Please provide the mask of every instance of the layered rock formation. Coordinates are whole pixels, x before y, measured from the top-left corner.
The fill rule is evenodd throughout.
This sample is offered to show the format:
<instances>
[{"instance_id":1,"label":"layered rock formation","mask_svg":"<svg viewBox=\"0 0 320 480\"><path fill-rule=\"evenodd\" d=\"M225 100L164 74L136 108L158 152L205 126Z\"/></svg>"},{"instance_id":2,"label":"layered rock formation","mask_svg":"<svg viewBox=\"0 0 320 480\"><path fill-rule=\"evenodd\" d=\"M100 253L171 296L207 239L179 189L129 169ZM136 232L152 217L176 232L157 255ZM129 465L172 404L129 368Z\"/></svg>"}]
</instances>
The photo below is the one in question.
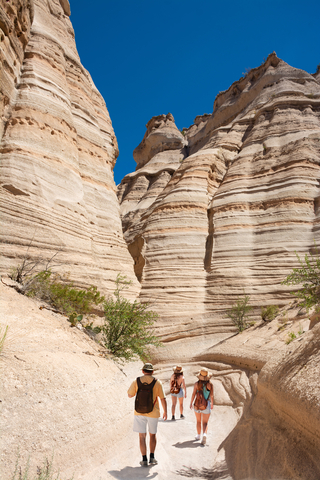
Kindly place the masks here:
<instances>
[{"instance_id":1,"label":"layered rock formation","mask_svg":"<svg viewBox=\"0 0 320 480\"><path fill-rule=\"evenodd\" d=\"M95 87L89 74L81 64L76 48L73 29L69 19L70 9L68 0L16 0L8 2L1 0L0 19L1 58L0 107L1 118L0 127L1 148L0 152L2 168L0 181L1 207L1 272L7 272L27 254L32 258L42 257L48 259L58 250L62 250L58 258L60 269L70 273L70 278L81 285L96 285L105 292L114 290L114 280L119 272L124 273L134 282L133 295L138 291L138 284L133 272L133 263L123 239L119 210L112 170L118 153L117 143L105 102Z\"/></svg>"},{"instance_id":2,"label":"layered rock formation","mask_svg":"<svg viewBox=\"0 0 320 480\"><path fill-rule=\"evenodd\" d=\"M320 333L319 323L298 342L288 345L285 350L276 352L262 369L257 380L252 401L247 403L241 420L222 445L225 449L226 461L228 468L233 480L239 480L245 478L259 480L268 480L272 478L291 480L301 478L311 480L318 480L320 476L320 391L319 387Z\"/></svg>"},{"instance_id":3,"label":"layered rock formation","mask_svg":"<svg viewBox=\"0 0 320 480\"><path fill-rule=\"evenodd\" d=\"M168 183L172 175L184 159L187 153L186 148L187 143L183 136L176 126L172 114L152 118L147 125L147 131L141 144L134 150L133 155L136 162L138 171L127 175L118 187L118 196L121 206L121 213L123 220L123 227L126 233L126 238L130 252L135 262L135 270L137 277L141 282L142 273L145 262L143 253L144 249L144 242L140 222L144 222L143 214L151 207Z\"/></svg>"},{"instance_id":4,"label":"layered rock formation","mask_svg":"<svg viewBox=\"0 0 320 480\"><path fill-rule=\"evenodd\" d=\"M288 65L271 53L266 61L216 97L213 114L197 117L194 124L180 134L173 124L172 116L155 117L148 123L145 137L134 154L138 164L136 171L123 179L119 188L125 236L136 265L136 273L142 284L141 299L152 299L161 316L158 330L165 342L171 342L170 354L176 350L179 357L184 352L177 340L188 337L189 345L204 345L205 338L216 341L233 331L225 311L240 295L249 294L258 316L261 305L274 304L282 305L289 301L288 288L280 284L296 262L295 250L304 255L319 240L320 88L318 74L312 75Z\"/></svg>"}]
</instances>

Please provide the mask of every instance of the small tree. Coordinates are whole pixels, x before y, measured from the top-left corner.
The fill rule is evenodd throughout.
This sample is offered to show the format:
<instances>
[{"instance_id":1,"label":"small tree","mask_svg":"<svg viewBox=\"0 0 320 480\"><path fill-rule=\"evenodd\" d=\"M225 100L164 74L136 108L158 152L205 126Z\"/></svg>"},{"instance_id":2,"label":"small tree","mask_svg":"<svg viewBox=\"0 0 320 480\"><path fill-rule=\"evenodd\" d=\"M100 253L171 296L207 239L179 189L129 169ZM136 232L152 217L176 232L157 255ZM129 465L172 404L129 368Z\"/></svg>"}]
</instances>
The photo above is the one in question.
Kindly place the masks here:
<instances>
[{"instance_id":1,"label":"small tree","mask_svg":"<svg viewBox=\"0 0 320 480\"><path fill-rule=\"evenodd\" d=\"M301 285L302 287L298 290L290 293L300 299L299 305L309 310L312 307L319 304L320 300L320 260L317 248L316 246L316 255L311 255L305 254L304 262L295 251L296 255L300 264L300 268L293 268L292 273L288 275L282 284L287 285Z\"/></svg>"},{"instance_id":2,"label":"small tree","mask_svg":"<svg viewBox=\"0 0 320 480\"><path fill-rule=\"evenodd\" d=\"M227 317L231 319L238 329L239 332L241 332L249 326L247 322L249 313L252 309L252 307L248 305L250 299L250 295L244 295L243 299L239 296L236 302L228 312L227 310Z\"/></svg>"},{"instance_id":3,"label":"small tree","mask_svg":"<svg viewBox=\"0 0 320 480\"><path fill-rule=\"evenodd\" d=\"M61 312L70 316L77 314L88 314L96 304L97 305L102 304L106 298L100 294L100 293L95 286L91 286L87 289L79 289L74 287L72 283L65 283L63 278L62 278L57 274L53 274L50 269L34 275L32 280L27 287L24 292L27 296L41 299Z\"/></svg>"},{"instance_id":4,"label":"small tree","mask_svg":"<svg viewBox=\"0 0 320 480\"><path fill-rule=\"evenodd\" d=\"M122 276L118 274L116 280L116 289L114 293L115 299L110 297L104 302L105 322L101 328L102 334L102 342L106 348L112 352L117 357L129 360L136 355L142 358L145 358L149 345L160 346L161 344L158 339L154 334L152 327L158 318L158 314L150 309L150 303L141 303L136 300L132 303L128 300L121 296L121 291L129 286L132 282L126 280L126 276Z\"/></svg>"}]
</instances>

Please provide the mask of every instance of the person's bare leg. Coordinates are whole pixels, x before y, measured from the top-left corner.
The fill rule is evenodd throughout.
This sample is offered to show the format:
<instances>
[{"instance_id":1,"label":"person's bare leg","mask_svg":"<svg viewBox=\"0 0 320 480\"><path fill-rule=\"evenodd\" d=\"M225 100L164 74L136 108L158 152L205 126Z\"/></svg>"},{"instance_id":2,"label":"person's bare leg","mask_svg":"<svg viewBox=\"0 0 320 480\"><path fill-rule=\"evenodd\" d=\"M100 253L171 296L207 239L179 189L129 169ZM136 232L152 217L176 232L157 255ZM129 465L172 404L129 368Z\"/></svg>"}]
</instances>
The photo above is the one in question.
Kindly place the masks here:
<instances>
[{"instance_id":1,"label":"person's bare leg","mask_svg":"<svg viewBox=\"0 0 320 480\"><path fill-rule=\"evenodd\" d=\"M197 434L200 435L201 433L201 413L199 413L195 412L196 420L197 423L196 424Z\"/></svg>"},{"instance_id":2,"label":"person's bare leg","mask_svg":"<svg viewBox=\"0 0 320 480\"><path fill-rule=\"evenodd\" d=\"M156 434L151 434L150 432L149 436L150 434L150 453L154 454L156 446L157 441L156 438Z\"/></svg>"},{"instance_id":3,"label":"person's bare leg","mask_svg":"<svg viewBox=\"0 0 320 480\"><path fill-rule=\"evenodd\" d=\"M202 427L203 435L202 442L201 440L202 445L206 445L207 437L207 433L208 423L210 415L210 413L208 414L202 414Z\"/></svg>"},{"instance_id":4,"label":"person's bare leg","mask_svg":"<svg viewBox=\"0 0 320 480\"><path fill-rule=\"evenodd\" d=\"M176 405L177 401L177 397L171 396L172 402L172 416L176 415L175 414Z\"/></svg>"},{"instance_id":5,"label":"person's bare leg","mask_svg":"<svg viewBox=\"0 0 320 480\"><path fill-rule=\"evenodd\" d=\"M139 433L139 441L140 449L142 456L146 455L147 454L146 443L146 433Z\"/></svg>"},{"instance_id":6,"label":"person's bare leg","mask_svg":"<svg viewBox=\"0 0 320 480\"><path fill-rule=\"evenodd\" d=\"M208 423L210 417L210 413L208 414L202 414L202 428L203 434L206 434L207 433Z\"/></svg>"},{"instance_id":7,"label":"person's bare leg","mask_svg":"<svg viewBox=\"0 0 320 480\"><path fill-rule=\"evenodd\" d=\"M180 415L183 415L183 397L182 397L180 398L179 399Z\"/></svg>"}]
</instances>

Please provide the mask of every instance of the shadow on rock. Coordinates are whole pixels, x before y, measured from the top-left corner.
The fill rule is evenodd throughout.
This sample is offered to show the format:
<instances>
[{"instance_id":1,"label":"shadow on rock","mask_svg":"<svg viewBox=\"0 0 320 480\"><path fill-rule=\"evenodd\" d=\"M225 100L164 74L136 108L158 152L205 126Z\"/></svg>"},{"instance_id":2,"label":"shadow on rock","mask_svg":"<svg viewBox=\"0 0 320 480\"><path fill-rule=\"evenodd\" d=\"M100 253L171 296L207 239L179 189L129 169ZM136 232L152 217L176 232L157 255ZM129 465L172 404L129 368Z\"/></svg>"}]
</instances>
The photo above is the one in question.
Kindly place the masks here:
<instances>
[{"instance_id":1,"label":"shadow on rock","mask_svg":"<svg viewBox=\"0 0 320 480\"><path fill-rule=\"evenodd\" d=\"M107 472L115 478L119 480L132 479L147 479L149 480L154 478L159 475L158 474L157 472L152 472L151 470L152 466L144 467L139 466L141 467L126 467L120 470L114 470Z\"/></svg>"},{"instance_id":2,"label":"shadow on rock","mask_svg":"<svg viewBox=\"0 0 320 480\"><path fill-rule=\"evenodd\" d=\"M233 479L228 472L227 463L223 462L218 464L211 468L194 469L190 467L186 467L176 472L179 476L190 478L196 478L208 480L233 480Z\"/></svg>"}]
</instances>

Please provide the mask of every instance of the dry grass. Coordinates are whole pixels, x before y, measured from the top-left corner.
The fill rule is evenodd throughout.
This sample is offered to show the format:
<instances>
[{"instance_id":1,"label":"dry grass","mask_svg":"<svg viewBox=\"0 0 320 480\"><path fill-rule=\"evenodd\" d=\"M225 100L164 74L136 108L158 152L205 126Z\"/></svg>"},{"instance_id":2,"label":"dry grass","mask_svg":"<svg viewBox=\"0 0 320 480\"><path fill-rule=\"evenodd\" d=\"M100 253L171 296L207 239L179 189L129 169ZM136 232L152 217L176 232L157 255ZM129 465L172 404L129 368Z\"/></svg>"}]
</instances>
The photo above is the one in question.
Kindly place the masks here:
<instances>
[{"instance_id":1,"label":"dry grass","mask_svg":"<svg viewBox=\"0 0 320 480\"><path fill-rule=\"evenodd\" d=\"M7 335L8 330L8 326L2 326L0 323L0 355L2 355L5 344L5 342Z\"/></svg>"}]
</instances>

